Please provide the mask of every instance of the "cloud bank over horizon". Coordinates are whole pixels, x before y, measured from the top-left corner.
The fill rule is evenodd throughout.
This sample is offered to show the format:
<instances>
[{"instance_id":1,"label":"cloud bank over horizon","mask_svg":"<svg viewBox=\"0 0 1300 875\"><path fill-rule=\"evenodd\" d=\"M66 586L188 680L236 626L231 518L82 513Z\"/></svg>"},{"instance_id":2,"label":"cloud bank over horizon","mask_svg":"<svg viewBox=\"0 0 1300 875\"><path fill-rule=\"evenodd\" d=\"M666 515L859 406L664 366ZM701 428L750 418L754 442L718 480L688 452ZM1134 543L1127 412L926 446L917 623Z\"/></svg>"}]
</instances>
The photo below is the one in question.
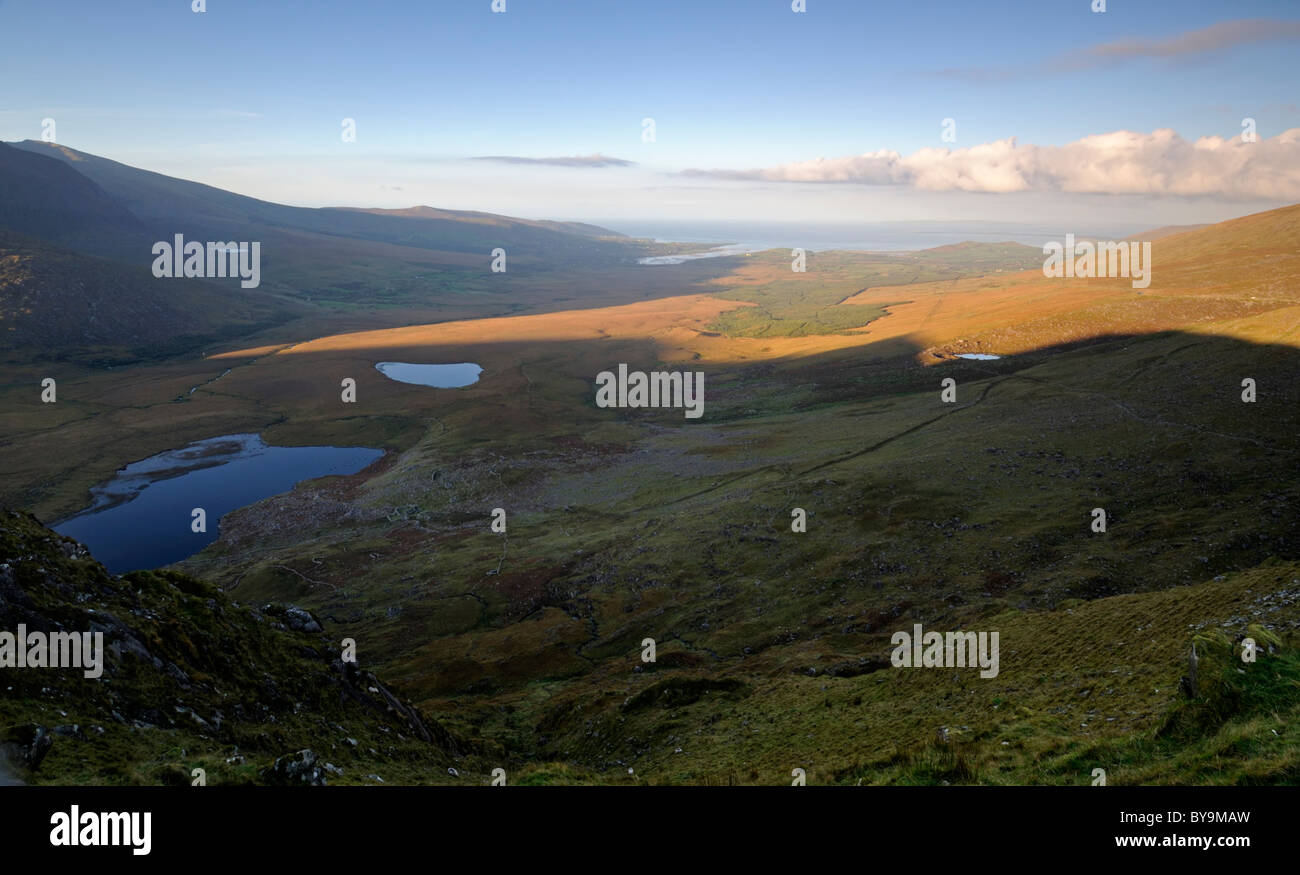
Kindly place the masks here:
<instances>
[{"instance_id":1,"label":"cloud bank over horizon","mask_svg":"<svg viewBox=\"0 0 1300 875\"><path fill-rule=\"evenodd\" d=\"M1135 194L1153 196L1211 197L1227 200L1264 199L1300 199L1300 128L1292 128L1271 138L1247 142L1241 137L1207 136L1189 142L1172 129L1158 129L1148 134L1123 130L1088 136L1060 146L1020 145L1014 137L963 148L925 148L907 156L893 150L879 150L852 156L809 160L747 170L693 169L682 171L682 176L742 181L900 186L929 191L956 191L990 193L1046 191L1076 194Z\"/></svg>"}]
</instances>

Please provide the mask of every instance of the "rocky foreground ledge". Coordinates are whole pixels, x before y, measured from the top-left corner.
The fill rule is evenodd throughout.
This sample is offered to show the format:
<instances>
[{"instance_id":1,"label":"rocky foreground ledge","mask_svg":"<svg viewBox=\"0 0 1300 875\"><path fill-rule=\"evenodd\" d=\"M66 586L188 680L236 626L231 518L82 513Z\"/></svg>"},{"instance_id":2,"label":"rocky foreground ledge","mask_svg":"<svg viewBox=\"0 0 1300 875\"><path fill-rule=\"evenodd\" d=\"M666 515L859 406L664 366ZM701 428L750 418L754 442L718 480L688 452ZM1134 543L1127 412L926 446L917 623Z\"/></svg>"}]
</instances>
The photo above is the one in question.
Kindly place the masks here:
<instances>
[{"instance_id":1,"label":"rocky foreground ledge","mask_svg":"<svg viewBox=\"0 0 1300 875\"><path fill-rule=\"evenodd\" d=\"M0 782L33 784L422 783L459 780L480 771L481 746L468 742L421 712L355 661L344 661L341 649L309 612L289 604L241 605L205 581L173 571L141 571L113 577L77 542L53 532L26 512L0 511Z\"/></svg>"}]
</instances>

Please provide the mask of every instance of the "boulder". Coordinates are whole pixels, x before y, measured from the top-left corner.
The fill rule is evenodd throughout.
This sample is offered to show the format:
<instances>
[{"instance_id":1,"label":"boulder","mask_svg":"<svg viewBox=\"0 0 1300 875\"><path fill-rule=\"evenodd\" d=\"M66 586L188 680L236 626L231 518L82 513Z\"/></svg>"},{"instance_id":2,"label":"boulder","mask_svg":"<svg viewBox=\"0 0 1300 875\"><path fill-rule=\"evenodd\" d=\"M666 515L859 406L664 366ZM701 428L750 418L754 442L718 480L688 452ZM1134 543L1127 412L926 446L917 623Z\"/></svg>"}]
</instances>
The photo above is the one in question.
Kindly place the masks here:
<instances>
[{"instance_id":1,"label":"boulder","mask_svg":"<svg viewBox=\"0 0 1300 875\"><path fill-rule=\"evenodd\" d=\"M271 767L263 773L268 780L274 783L294 785L305 784L312 786L325 786L325 771L318 763L318 757L311 749L304 749L294 753L277 758Z\"/></svg>"},{"instance_id":2,"label":"boulder","mask_svg":"<svg viewBox=\"0 0 1300 875\"><path fill-rule=\"evenodd\" d=\"M21 768L36 771L54 743L52 735L46 727L35 724L26 724L7 728L0 732L0 757Z\"/></svg>"},{"instance_id":3,"label":"boulder","mask_svg":"<svg viewBox=\"0 0 1300 875\"><path fill-rule=\"evenodd\" d=\"M283 618L284 623L288 628L298 632L311 633L321 633L323 629L317 620L307 610L291 605L286 607Z\"/></svg>"}]
</instances>

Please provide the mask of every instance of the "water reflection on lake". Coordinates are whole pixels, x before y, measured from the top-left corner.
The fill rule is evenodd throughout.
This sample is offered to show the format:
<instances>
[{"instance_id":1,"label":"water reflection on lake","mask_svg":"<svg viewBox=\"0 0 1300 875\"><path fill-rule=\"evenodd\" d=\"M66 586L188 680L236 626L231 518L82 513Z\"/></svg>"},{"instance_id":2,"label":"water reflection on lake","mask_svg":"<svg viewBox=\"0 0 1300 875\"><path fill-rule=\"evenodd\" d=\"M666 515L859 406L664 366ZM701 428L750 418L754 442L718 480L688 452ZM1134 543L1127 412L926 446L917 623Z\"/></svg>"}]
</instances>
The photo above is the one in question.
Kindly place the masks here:
<instances>
[{"instance_id":1,"label":"water reflection on lake","mask_svg":"<svg viewBox=\"0 0 1300 875\"><path fill-rule=\"evenodd\" d=\"M126 465L108 482L92 489L91 507L51 528L81 542L113 573L164 566L190 556L218 537L220 516L267 497L290 490L297 482L327 475L345 475L357 472L384 455L382 450L360 447L272 447L255 434L235 434L203 440ZM207 532L192 532L192 510L199 507L205 511Z\"/></svg>"}]
</instances>

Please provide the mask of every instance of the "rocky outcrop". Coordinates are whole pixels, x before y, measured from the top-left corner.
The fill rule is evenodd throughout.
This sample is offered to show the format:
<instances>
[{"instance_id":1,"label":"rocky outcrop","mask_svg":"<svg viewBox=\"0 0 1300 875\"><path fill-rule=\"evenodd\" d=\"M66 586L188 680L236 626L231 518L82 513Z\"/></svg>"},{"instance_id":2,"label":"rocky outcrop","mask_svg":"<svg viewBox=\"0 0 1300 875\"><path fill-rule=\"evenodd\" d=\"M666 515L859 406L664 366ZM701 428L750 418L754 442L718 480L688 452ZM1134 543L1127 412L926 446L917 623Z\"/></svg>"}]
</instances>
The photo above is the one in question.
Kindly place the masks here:
<instances>
[{"instance_id":1,"label":"rocky outcrop","mask_svg":"<svg viewBox=\"0 0 1300 875\"><path fill-rule=\"evenodd\" d=\"M295 753L277 758L269 769L263 772L269 783L292 785L324 786L326 782L326 772L317 755L311 749L303 749Z\"/></svg>"},{"instance_id":2,"label":"rocky outcrop","mask_svg":"<svg viewBox=\"0 0 1300 875\"><path fill-rule=\"evenodd\" d=\"M46 727L36 724L27 724L11 727L0 731L0 757L16 768L32 771L37 770L53 745L52 735Z\"/></svg>"},{"instance_id":3,"label":"rocky outcrop","mask_svg":"<svg viewBox=\"0 0 1300 875\"><path fill-rule=\"evenodd\" d=\"M468 746L397 694L373 673L340 660L338 647L310 612L296 605L242 606L205 581L168 569L112 576L76 542L50 531L28 514L0 510L0 631L57 631L102 634L102 676L92 677L78 667L5 669L0 711L0 750L9 772L29 783L59 782L58 768L77 768L79 780L101 768L105 782L129 780L164 783L190 778L196 750L211 758L200 762L210 784L221 779L301 784L323 783L327 775L359 777L396 761L416 774L441 775ZM174 762L158 762L158 748L176 751ZM346 769L319 761L315 751L337 758ZM66 745L75 753L49 760L47 754ZM168 733L166 745L148 739L152 733ZM44 722L58 712L60 725L51 730ZM261 770L245 767L244 762L264 764Z\"/></svg>"}]
</instances>

